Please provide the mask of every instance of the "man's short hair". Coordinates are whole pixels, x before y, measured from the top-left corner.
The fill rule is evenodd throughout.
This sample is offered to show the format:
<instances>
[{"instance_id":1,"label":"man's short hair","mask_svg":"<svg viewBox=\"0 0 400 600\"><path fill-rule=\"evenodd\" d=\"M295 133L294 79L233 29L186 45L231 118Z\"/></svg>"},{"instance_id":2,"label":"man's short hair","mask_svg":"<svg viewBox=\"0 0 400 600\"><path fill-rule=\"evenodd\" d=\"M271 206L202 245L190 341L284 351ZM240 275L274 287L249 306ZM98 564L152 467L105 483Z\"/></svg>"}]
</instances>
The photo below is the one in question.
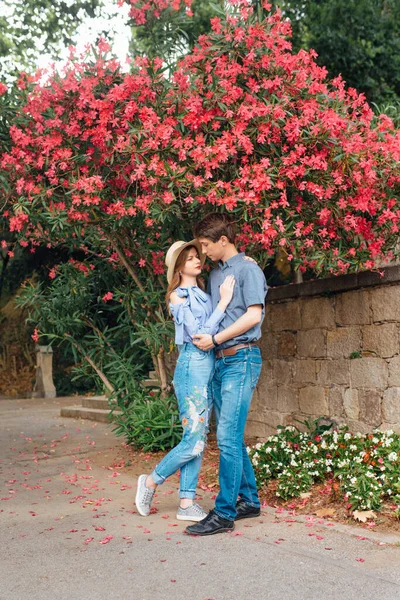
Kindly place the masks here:
<instances>
[{"instance_id":1,"label":"man's short hair","mask_svg":"<svg viewBox=\"0 0 400 600\"><path fill-rule=\"evenodd\" d=\"M217 242L222 236L226 236L230 243L235 243L236 231L235 223L230 215L223 213L210 213L197 224L194 226L194 234L196 238L202 237L210 239L213 242Z\"/></svg>"}]
</instances>

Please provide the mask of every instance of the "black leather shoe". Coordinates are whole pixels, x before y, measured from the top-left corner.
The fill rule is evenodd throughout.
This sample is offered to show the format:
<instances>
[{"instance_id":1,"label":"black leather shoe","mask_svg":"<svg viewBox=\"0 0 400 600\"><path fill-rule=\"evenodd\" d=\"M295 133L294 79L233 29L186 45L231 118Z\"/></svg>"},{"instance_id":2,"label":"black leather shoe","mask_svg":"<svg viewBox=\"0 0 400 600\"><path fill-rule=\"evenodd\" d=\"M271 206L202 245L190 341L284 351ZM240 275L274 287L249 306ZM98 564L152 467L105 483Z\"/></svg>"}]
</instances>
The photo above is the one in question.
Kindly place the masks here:
<instances>
[{"instance_id":1,"label":"black leather shoe","mask_svg":"<svg viewBox=\"0 0 400 600\"><path fill-rule=\"evenodd\" d=\"M252 518L260 516L261 512L259 507L254 507L248 504L244 500L239 500L236 505L237 515L235 518L235 521L242 519L248 518Z\"/></svg>"},{"instance_id":2,"label":"black leather shoe","mask_svg":"<svg viewBox=\"0 0 400 600\"><path fill-rule=\"evenodd\" d=\"M203 520L197 523L186 528L186 533L193 535L203 536L232 531L234 528L234 521L229 520L221 517L212 510Z\"/></svg>"}]
</instances>

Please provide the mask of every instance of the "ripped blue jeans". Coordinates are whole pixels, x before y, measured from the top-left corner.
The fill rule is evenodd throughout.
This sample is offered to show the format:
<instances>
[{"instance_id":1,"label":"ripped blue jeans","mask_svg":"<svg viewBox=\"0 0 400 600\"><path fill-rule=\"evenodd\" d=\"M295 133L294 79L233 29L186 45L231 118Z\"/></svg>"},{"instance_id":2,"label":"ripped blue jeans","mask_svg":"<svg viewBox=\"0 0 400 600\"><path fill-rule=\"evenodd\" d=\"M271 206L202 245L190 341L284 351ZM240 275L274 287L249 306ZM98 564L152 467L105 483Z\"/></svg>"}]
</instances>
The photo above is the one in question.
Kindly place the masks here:
<instances>
[{"instance_id":1,"label":"ripped blue jeans","mask_svg":"<svg viewBox=\"0 0 400 600\"><path fill-rule=\"evenodd\" d=\"M213 350L206 352L200 350L191 343L184 343L181 348L175 371L173 383L178 402L183 431L183 437L179 444L168 453L155 468L151 475L156 484L161 484L171 475L180 469L180 498L195 498L198 479L206 440L211 404L209 385L214 374L215 358Z\"/></svg>"}]
</instances>

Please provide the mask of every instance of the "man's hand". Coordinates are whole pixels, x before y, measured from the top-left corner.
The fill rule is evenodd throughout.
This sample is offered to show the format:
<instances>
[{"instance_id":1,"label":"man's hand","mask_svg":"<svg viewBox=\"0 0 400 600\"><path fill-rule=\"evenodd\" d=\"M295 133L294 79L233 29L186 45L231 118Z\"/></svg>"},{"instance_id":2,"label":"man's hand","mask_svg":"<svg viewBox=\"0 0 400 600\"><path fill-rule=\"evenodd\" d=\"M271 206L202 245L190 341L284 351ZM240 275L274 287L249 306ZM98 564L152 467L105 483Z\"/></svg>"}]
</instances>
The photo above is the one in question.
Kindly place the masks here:
<instances>
[{"instance_id":1,"label":"man's hand","mask_svg":"<svg viewBox=\"0 0 400 600\"><path fill-rule=\"evenodd\" d=\"M209 334L197 334L193 336L193 344L201 350L203 351L207 351L213 348L214 346L213 342L212 341L212 336Z\"/></svg>"}]
</instances>

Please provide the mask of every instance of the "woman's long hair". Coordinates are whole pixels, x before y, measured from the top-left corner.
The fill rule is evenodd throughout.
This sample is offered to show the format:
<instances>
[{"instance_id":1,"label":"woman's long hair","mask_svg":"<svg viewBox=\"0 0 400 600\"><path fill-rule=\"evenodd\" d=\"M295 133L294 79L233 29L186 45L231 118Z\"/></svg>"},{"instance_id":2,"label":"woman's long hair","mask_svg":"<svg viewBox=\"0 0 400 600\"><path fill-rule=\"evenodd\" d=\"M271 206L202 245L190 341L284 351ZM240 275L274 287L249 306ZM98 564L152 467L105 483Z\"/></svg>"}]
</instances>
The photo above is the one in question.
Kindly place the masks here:
<instances>
[{"instance_id":1,"label":"woman's long hair","mask_svg":"<svg viewBox=\"0 0 400 600\"><path fill-rule=\"evenodd\" d=\"M170 297L173 291L179 287L181 282L181 276L179 272L184 266L188 257L190 251L193 247L198 253L196 246L188 246L180 253L177 260L175 264L174 273L171 282L168 286L166 294L166 302L168 309L169 307ZM201 276L196 276L197 285L203 290L205 290L205 285L203 280Z\"/></svg>"}]
</instances>

